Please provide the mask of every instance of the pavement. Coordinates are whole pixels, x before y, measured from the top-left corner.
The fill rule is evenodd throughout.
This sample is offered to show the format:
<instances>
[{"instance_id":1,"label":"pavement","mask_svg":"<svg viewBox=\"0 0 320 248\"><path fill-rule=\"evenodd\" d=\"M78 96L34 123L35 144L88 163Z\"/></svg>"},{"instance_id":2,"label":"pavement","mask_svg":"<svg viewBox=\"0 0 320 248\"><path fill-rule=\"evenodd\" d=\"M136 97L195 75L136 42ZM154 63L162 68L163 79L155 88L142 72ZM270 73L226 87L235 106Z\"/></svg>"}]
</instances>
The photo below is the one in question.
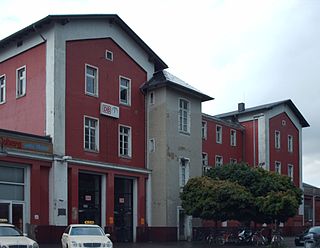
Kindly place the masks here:
<instances>
[{"instance_id":1,"label":"pavement","mask_svg":"<svg viewBox=\"0 0 320 248\"><path fill-rule=\"evenodd\" d=\"M206 243L197 241L193 242L181 241L177 241L179 242L150 242L128 243L114 243L113 246L115 248L168 248L209 248L209 247ZM291 248L296 248L295 244L294 243L294 237L285 237L283 243L284 243L284 247ZM40 244L40 248L61 248L61 244ZM244 248L252 248L255 246L246 246L242 245L234 246L229 246L225 245L224 248L233 248L237 247Z\"/></svg>"}]
</instances>

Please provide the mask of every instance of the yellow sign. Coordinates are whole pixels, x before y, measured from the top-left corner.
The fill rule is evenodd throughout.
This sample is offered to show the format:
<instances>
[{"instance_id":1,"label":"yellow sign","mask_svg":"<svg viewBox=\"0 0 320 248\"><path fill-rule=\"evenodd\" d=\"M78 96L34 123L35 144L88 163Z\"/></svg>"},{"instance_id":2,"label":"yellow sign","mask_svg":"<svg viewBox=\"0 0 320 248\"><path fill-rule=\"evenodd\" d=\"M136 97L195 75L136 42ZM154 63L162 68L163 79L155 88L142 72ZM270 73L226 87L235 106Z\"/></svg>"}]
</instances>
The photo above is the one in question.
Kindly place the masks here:
<instances>
[{"instance_id":1,"label":"yellow sign","mask_svg":"<svg viewBox=\"0 0 320 248\"><path fill-rule=\"evenodd\" d=\"M84 224L93 224L96 223L92 220L86 220L85 219Z\"/></svg>"}]
</instances>

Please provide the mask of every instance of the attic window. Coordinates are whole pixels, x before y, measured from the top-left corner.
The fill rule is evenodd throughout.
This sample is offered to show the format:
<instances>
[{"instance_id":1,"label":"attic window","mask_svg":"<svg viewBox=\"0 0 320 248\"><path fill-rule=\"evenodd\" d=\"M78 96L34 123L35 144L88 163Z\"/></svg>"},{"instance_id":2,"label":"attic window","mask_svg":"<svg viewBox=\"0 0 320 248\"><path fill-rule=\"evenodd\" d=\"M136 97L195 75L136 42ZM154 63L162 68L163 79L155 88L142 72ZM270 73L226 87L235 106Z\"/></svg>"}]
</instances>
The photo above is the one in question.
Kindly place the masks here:
<instances>
[{"instance_id":1,"label":"attic window","mask_svg":"<svg viewBox=\"0 0 320 248\"><path fill-rule=\"evenodd\" d=\"M113 61L113 53L111 51L107 50L106 49L105 55L105 59L110 60L108 61Z\"/></svg>"},{"instance_id":2,"label":"attic window","mask_svg":"<svg viewBox=\"0 0 320 248\"><path fill-rule=\"evenodd\" d=\"M284 120L282 120L282 126L286 126L286 121Z\"/></svg>"}]
</instances>

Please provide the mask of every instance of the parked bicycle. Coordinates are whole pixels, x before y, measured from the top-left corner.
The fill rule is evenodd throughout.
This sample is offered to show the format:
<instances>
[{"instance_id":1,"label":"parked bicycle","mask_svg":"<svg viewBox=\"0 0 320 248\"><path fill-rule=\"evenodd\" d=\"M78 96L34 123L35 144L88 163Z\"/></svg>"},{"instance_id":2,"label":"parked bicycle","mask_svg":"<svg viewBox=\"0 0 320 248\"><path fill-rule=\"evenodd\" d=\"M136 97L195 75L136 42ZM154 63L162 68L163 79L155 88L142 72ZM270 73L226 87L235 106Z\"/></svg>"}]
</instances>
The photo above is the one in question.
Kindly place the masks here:
<instances>
[{"instance_id":1,"label":"parked bicycle","mask_svg":"<svg viewBox=\"0 0 320 248\"><path fill-rule=\"evenodd\" d=\"M255 231L251 239L252 244L256 246L264 246L268 244L268 238L263 235L263 230L265 229L263 229Z\"/></svg>"},{"instance_id":2,"label":"parked bicycle","mask_svg":"<svg viewBox=\"0 0 320 248\"><path fill-rule=\"evenodd\" d=\"M272 234L271 243L271 247L278 248L276 247L281 247L284 239L281 235L279 231L277 231Z\"/></svg>"}]
</instances>

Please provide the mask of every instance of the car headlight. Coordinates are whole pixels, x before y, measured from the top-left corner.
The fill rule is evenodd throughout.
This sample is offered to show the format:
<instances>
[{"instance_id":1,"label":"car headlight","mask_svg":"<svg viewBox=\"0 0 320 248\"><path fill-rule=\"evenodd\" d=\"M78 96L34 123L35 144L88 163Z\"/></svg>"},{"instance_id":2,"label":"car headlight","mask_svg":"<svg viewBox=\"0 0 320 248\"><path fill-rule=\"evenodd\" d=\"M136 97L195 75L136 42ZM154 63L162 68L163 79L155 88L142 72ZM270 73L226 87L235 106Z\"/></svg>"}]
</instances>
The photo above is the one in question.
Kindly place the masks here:
<instances>
[{"instance_id":1,"label":"car headlight","mask_svg":"<svg viewBox=\"0 0 320 248\"><path fill-rule=\"evenodd\" d=\"M110 240L105 243L102 243L102 247L108 248L112 248L113 246L111 241Z\"/></svg>"},{"instance_id":2,"label":"car headlight","mask_svg":"<svg viewBox=\"0 0 320 248\"><path fill-rule=\"evenodd\" d=\"M39 247L38 243L34 242L32 246L32 248L39 248Z\"/></svg>"},{"instance_id":3,"label":"car headlight","mask_svg":"<svg viewBox=\"0 0 320 248\"><path fill-rule=\"evenodd\" d=\"M75 247L82 247L82 244L80 243L75 242L77 241L71 241L72 246Z\"/></svg>"}]
</instances>

